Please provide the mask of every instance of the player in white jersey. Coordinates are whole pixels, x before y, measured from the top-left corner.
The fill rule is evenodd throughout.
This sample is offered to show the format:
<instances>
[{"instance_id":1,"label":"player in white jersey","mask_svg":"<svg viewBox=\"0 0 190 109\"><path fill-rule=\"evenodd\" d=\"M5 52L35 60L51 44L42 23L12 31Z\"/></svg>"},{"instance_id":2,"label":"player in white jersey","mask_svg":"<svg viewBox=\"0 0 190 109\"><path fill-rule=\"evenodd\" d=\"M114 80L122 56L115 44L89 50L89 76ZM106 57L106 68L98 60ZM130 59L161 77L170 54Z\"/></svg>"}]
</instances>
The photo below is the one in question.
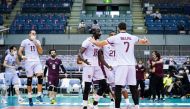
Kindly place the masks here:
<instances>
[{"instance_id":1,"label":"player in white jersey","mask_svg":"<svg viewBox=\"0 0 190 109\"><path fill-rule=\"evenodd\" d=\"M114 48L111 44L106 44L108 45L103 46L102 50L103 52L104 59L106 62L107 63L112 66L114 70L111 70L104 66L104 68L106 75L107 79L107 83L112 87L110 88L115 88L115 78L114 80L115 76L114 78L115 72L115 70L117 66L117 63L115 55L116 55L116 52ZM123 87L122 90L122 95L124 96L126 103L126 104L129 108L130 103L129 102L127 89L126 91L125 87ZM114 98L110 100L113 101L113 99L115 99L114 91L110 93L109 93L111 98ZM109 37L111 37L117 34L113 31L111 33L110 31ZM112 91L111 89L108 91Z\"/></svg>"},{"instance_id":2,"label":"player in white jersey","mask_svg":"<svg viewBox=\"0 0 190 109\"><path fill-rule=\"evenodd\" d=\"M90 39L93 37L96 41L101 35L101 31L98 29L96 29L91 32L93 32L93 36L88 38L84 41L83 40L82 46L80 50L78 55L79 59L85 63L83 66L83 71L82 78L85 85L84 87L83 98L83 109L87 109L88 98L88 94L89 95L92 83L92 79L94 81L98 80L99 82L99 88L97 92L97 94L94 99L95 101L93 103L93 108L97 108L97 106L100 96L102 96L105 91L106 87L107 84L103 73L100 66L99 65L99 61L101 61L103 65L104 64L105 64L102 60L101 56L99 55L100 53L99 51L100 47L98 47L90 42ZM105 65L109 68L112 68L108 65Z\"/></svg>"},{"instance_id":3,"label":"player in white jersey","mask_svg":"<svg viewBox=\"0 0 190 109\"><path fill-rule=\"evenodd\" d=\"M19 54L21 57L25 62L25 68L27 76L27 85L29 101L29 105L32 106L33 106L32 95L32 78L35 73L38 79L38 81L37 90L38 90L37 101L43 102L41 95L42 93L42 85L43 81L42 74L43 76L42 66L39 57L39 55L43 53L43 50L41 46L40 41L36 39L36 31L32 30L31 30L29 34L29 37L21 42L21 45L19 50ZM25 55L22 53L25 52Z\"/></svg>"},{"instance_id":4,"label":"player in white jersey","mask_svg":"<svg viewBox=\"0 0 190 109\"><path fill-rule=\"evenodd\" d=\"M122 87L126 85L126 84L129 85L132 96L135 106L136 109L140 108L139 107L139 99L138 92L136 86L136 72L135 68L136 62L134 54L134 46L136 42L140 43L141 44L147 44L148 42L147 38L141 39L133 35L126 33L126 24L122 22L118 25L120 33L115 36L111 37L110 36L107 40L101 41L97 41L93 39L91 39L91 42L96 45L101 47L108 44L114 45L113 46L116 51L116 54L117 66L115 74L115 86L116 84L115 93L115 97L116 95L115 102L115 108L118 109L120 108L121 97L121 93Z\"/></svg>"},{"instance_id":5,"label":"player in white jersey","mask_svg":"<svg viewBox=\"0 0 190 109\"><path fill-rule=\"evenodd\" d=\"M20 96L19 89L19 78L16 71L16 67L18 67L15 65L20 65L20 63L17 56L17 50L15 46L11 46L9 49L10 52L6 55L3 65L5 68L5 87L3 89L3 94L2 99L3 97L2 101L3 103L7 103L6 102L5 96L7 95L7 90L10 85L14 85L15 90L16 94L18 97L18 101L19 103L23 101L24 99Z\"/></svg>"}]
</instances>

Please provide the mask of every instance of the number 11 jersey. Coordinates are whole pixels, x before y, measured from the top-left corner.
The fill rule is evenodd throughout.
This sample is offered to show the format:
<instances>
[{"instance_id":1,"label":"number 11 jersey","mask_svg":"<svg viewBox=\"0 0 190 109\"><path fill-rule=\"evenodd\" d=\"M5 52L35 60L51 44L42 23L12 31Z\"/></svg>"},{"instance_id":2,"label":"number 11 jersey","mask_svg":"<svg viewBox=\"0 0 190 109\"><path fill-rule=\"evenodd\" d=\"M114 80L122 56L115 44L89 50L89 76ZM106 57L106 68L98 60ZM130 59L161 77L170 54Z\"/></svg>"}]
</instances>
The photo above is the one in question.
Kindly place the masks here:
<instances>
[{"instance_id":1,"label":"number 11 jersey","mask_svg":"<svg viewBox=\"0 0 190 109\"><path fill-rule=\"evenodd\" d=\"M26 39L21 42L21 47L25 47L24 48L25 55L27 59L26 61L40 61L39 56L36 45L33 43L34 42L28 39ZM40 44L40 42L41 41L37 40L37 43Z\"/></svg>"}]
</instances>

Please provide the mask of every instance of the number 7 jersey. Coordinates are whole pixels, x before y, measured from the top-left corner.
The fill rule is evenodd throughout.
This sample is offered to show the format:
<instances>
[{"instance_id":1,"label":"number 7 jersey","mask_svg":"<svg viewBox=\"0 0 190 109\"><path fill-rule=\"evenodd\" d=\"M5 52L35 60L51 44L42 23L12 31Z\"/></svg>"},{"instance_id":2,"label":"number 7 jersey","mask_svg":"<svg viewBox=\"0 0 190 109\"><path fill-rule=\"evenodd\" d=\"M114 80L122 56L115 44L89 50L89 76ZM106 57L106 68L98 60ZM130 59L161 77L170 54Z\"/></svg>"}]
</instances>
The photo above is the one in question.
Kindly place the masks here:
<instances>
[{"instance_id":1,"label":"number 7 jersey","mask_svg":"<svg viewBox=\"0 0 190 109\"><path fill-rule=\"evenodd\" d=\"M136 65L136 60L134 54L134 46L137 41L138 43L139 38L135 36L131 35L127 33L120 33L116 35L108 38L107 41L110 44L114 47L115 51L115 56L117 61L117 65Z\"/></svg>"},{"instance_id":2,"label":"number 7 jersey","mask_svg":"<svg viewBox=\"0 0 190 109\"><path fill-rule=\"evenodd\" d=\"M21 42L21 47L25 47L24 48L25 55L27 59L26 61L40 61L39 56L36 45L33 43L34 42L28 39L26 39ZM37 43L40 44L40 42L41 41L37 40Z\"/></svg>"}]
</instances>

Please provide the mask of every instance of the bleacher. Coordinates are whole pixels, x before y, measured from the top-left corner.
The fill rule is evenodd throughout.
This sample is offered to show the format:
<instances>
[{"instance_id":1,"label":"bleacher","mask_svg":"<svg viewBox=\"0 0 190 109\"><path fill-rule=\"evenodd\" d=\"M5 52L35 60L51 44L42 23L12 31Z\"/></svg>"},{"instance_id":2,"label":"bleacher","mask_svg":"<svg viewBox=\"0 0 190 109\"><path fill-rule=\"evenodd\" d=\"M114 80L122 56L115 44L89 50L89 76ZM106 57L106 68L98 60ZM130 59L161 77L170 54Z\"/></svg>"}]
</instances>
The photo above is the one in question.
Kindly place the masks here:
<instances>
[{"instance_id":1,"label":"bleacher","mask_svg":"<svg viewBox=\"0 0 190 109\"><path fill-rule=\"evenodd\" d=\"M146 23L145 23L147 27L147 33L150 34L178 34L179 32L178 27L179 23L183 22L185 27L184 27L187 34L189 33L190 29L190 16L189 18L190 12L190 2L187 0L180 1L178 0L143 0L142 3L144 7L144 11L147 14L145 18ZM153 20L153 16L149 15L150 14L154 12L155 10L159 10L160 14L161 12L162 18L159 20Z\"/></svg>"},{"instance_id":2,"label":"bleacher","mask_svg":"<svg viewBox=\"0 0 190 109\"><path fill-rule=\"evenodd\" d=\"M8 4L6 0L2 0L1 4L0 5L0 14L10 14L12 10L16 4L16 2L19 0L12 0L12 1L9 6L9 4Z\"/></svg>"},{"instance_id":3,"label":"bleacher","mask_svg":"<svg viewBox=\"0 0 190 109\"><path fill-rule=\"evenodd\" d=\"M26 34L32 29L36 30L38 34L61 34L65 32L65 28L67 24L67 16L66 16L63 14L58 15L48 14L33 14L35 15L29 14L25 14L27 15L17 15L10 28L10 33L13 34Z\"/></svg>"},{"instance_id":4,"label":"bleacher","mask_svg":"<svg viewBox=\"0 0 190 109\"><path fill-rule=\"evenodd\" d=\"M183 22L185 26L185 31L188 31L186 32L190 31L190 20L189 16L181 15L169 15L165 14L164 16L163 14L161 20L154 20L153 16L148 15L145 17L147 29L148 30L148 34L176 34L180 33L178 31L178 27L179 23Z\"/></svg>"},{"instance_id":5,"label":"bleacher","mask_svg":"<svg viewBox=\"0 0 190 109\"><path fill-rule=\"evenodd\" d=\"M53 12L60 13L70 13L72 4L72 0L26 0L24 4L23 5L22 9L22 13L55 13Z\"/></svg>"},{"instance_id":6,"label":"bleacher","mask_svg":"<svg viewBox=\"0 0 190 109\"><path fill-rule=\"evenodd\" d=\"M127 30L130 34L132 31L132 25L133 27L132 19L132 15L130 12L126 14L122 14L118 16L119 15L114 15L113 17L110 15L103 15L97 16L99 15L85 14L81 14L80 19L83 20L84 20L85 24L86 24L88 29L90 28L93 22L93 20L97 20L98 23L101 27L101 31L102 29L103 34L107 34L111 31L116 31L117 29L118 24L121 22L125 22L127 25Z\"/></svg>"},{"instance_id":7,"label":"bleacher","mask_svg":"<svg viewBox=\"0 0 190 109\"><path fill-rule=\"evenodd\" d=\"M65 30L67 25L67 21L68 17L67 18L67 13L70 13L73 2L72 0L25 0L24 4L23 4L21 12L23 14L17 14L16 17L12 23L10 29L10 33L13 34L28 34L28 32L32 29L36 30L38 34L61 34L65 33Z\"/></svg>"}]
</instances>

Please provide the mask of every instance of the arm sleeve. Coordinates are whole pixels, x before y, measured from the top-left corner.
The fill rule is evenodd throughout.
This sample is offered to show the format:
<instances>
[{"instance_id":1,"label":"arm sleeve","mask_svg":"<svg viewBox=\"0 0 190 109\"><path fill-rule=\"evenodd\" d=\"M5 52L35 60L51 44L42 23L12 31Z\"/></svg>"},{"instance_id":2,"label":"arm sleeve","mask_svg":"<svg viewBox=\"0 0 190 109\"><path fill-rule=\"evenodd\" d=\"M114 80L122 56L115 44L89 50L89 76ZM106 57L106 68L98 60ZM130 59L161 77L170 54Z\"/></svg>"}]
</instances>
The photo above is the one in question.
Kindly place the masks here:
<instances>
[{"instance_id":1,"label":"arm sleeve","mask_svg":"<svg viewBox=\"0 0 190 109\"><path fill-rule=\"evenodd\" d=\"M66 72L66 70L63 65L61 60L60 59L60 65L61 69L65 74Z\"/></svg>"},{"instance_id":2,"label":"arm sleeve","mask_svg":"<svg viewBox=\"0 0 190 109\"><path fill-rule=\"evenodd\" d=\"M5 61L8 61L8 57L9 59L8 55L5 57Z\"/></svg>"},{"instance_id":3,"label":"arm sleeve","mask_svg":"<svg viewBox=\"0 0 190 109\"><path fill-rule=\"evenodd\" d=\"M38 39L37 42L40 46L41 44L41 43Z\"/></svg>"},{"instance_id":4,"label":"arm sleeve","mask_svg":"<svg viewBox=\"0 0 190 109\"><path fill-rule=\"evenodd\" d=\"M89 42L88 41L84 41L82 44L82 47L87 48L88 48L89 44Z\"/></svg>"},{"instance_id":5,"label":"arm sleeve","mask_svg":"<svg viewBox=\"0 0 190 109\"><path fill-rule=\"evenodd\" d=\"M47 72L48 66L48 62L47 60L45 65L44 72L44 77L45 77Z\"/></svg>"},{"instance_id":6,"label":"arm sleeve","mask_svg":"<svg viewBox=\"0 0 190 109\"><path fill-rule=\"evenodd\" d=\"M139 37L133 35L134 44L135 43L139 41Z\"/></svg>"},{"instance_id":7,"label":"arm sleeve","mask_svg":"<svg viewBox=\"0 0 190 109\"><path fill-rule=\"evenodd\" d=\"M25 47L26 44L24 39L21 43L20 47L21 45L21 47Z\"/></svg>"},{"instance_id":8,"label":"arm sleeve","mask_svg":"<svg viewBox=\"0 0 190 109\"><path fill-rule=\"evenodd\" d=\"M44 77L46 77L47 70L47 66L45 66L44 73Z\"/></svg>"}]
</instances>

